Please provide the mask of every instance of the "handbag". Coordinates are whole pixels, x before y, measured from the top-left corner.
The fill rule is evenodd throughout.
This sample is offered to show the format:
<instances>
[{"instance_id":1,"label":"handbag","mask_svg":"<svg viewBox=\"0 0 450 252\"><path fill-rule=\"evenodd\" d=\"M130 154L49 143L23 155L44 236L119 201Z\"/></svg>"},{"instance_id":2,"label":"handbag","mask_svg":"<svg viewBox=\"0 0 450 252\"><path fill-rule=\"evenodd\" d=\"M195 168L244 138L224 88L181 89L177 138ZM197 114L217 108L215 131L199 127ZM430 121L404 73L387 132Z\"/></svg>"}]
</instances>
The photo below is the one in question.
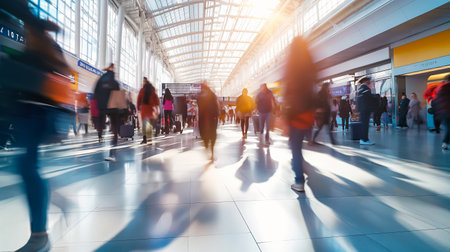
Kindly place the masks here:
<instances>
[{"instance_id":1,"label":"handbag","mask_svg":"<svg viewBox=\"0 0 450 252\"><path fill-rule=\"evenodd\" d=\"M151 119L157 119L160 114L160 109L159 105L155 105L154 107L153 105L153 112L151 116Z\"/></svg>"},{"instance_id":2,"label":"handbag","mask_svg":"<svg viewBox=\"0 0 450 252\"><path fill-rule=\"evenodd\" d=\"M107 105L107 109L126 109L128 108L127 104L127 100L125 90L112 90L110 93L110 94Z\"/></svg>"}]
</instances>

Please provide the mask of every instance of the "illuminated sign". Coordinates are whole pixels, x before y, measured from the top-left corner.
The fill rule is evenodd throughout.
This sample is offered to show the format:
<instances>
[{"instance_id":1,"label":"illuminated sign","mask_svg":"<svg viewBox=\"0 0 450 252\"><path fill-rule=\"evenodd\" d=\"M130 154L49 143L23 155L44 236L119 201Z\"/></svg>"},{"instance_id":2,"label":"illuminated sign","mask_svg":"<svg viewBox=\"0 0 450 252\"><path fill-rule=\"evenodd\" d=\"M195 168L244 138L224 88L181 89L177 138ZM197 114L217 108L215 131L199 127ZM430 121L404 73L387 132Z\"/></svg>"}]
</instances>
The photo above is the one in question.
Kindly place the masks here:
<instances>
[{"instance_id":1,"label":"illuminated sign","mask_svg":"<svg viewBox=\"0 0 450 252\"><path fill-rule=\"evenodd\" d=\"M14 41L19 42L23 44L25 43L24 35L14 30L7 27L2 24L0 24L0 33L1 35L10 39Z\"/></svg>"},{"instance_id":2,"label":"illuminated sign","mask_svg":"<svg viewBox=\"0 0 450 252\"><path fill-rule=\"evenodd\" d=\"M91 66L87 63L81 60L78 61L78 66L86 70L99 76L103 75L103 71L100 70L96 68Z\"/></svg>"}]
</instances>

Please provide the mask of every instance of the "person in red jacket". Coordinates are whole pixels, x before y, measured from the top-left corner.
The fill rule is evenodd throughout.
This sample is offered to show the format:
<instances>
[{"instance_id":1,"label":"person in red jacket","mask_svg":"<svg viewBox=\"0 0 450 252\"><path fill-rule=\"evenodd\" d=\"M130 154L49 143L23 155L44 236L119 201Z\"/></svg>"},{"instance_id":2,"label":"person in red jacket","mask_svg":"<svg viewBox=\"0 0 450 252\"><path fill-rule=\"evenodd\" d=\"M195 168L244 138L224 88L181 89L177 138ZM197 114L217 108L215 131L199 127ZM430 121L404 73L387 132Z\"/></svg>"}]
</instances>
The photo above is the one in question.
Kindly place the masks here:
<instances>
[{"instance_id":1,"label":"person in red jacket","mask_svg":"<svg viewBox=\"0 0 450 252\"><path fill-rule=\"evenodd\" d=\"M295 174L295 183L291 185L292 190L303 193L304 189L305 180L303 172L303 160L302 151L303 139L308 135L314 123L314 86L316 82L316 68L312 60L312 56L310 55L307 42L302 37L295 37L291 45L288 59L286 64L285 81L286 79L284 96L286 107L286 117L289 128L289 142L292 153L292 168Z\"/></svg>"},{"instance_id":2,"label":"person in red jacket","mask_svg":"<svg viewBox=\"0 0 450 252\"><path fill-rule=\"evenodd\" d=\"M153 132L153 124L154 120L158 117L160 111L159 106L159 99L156 93L155 87L150 83L146 77L144 77L143 82L143 86L139 92L137 100L137 106L139 111L141 115L142 123L142 128L143 140L140 144L147 144L147 140L151 143Z\"/></svg>"}]
</instances>

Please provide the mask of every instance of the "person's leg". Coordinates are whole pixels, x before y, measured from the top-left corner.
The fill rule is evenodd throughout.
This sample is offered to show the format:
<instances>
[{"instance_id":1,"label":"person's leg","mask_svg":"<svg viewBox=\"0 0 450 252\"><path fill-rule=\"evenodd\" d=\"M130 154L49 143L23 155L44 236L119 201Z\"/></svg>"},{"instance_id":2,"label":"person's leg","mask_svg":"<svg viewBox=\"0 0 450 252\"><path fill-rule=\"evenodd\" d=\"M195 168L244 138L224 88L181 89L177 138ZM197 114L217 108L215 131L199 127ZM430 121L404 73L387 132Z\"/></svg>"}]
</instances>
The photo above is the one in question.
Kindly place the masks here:
<instances>
[{"instance_id":1,"label":"person's leg","mask_svg":"<svg viewBox=\"0 0 450 252\"><path fill-rule=\"evenodd\" d=\"M245 134L246 136L248 131L249 125L249 118L251 117L245 116L245 120L244 118L245 124Z\"/></svg>"},{"instance_id":2,"label":"person's leg","mask_svg":"<svg viewBox=\"0 0 450 252\"><path fill-rule=\"evenodd\" d=\"M102 136L104 128L105 130L106 124L106 114L102 113L100 113L98 119L98 137L100 141L103 137Z\"/></svg>"},{"instance_id":3,"label":"person's leg","mask_svg":"<svg viewBox=\"0 0 450 252\"><path fill-rule=\"evenodd\" d=\"M265 117L266 117L265 121L266 129L265 139L266 143L269 143L270 139L270 119L271 113L267 113ZM262 129L261 132L263 132Z\"/></svg>"},{"instance_id":4,"label":"person's leg","mask_svg":"<svg viewBox=\"0 0 450 252\"><path fill-rule=\"evenodd\" d=\"M450 143L450 116L446 116L448 117L444 118L443 122L445 127L445 134L443 140L443 142L447 144L448 146Z\"/></svg>"},{"instance_id":5,"label":"person's leg","mask_svg":"<svg viewBox=\"0 0 450 252\"><path fill-rule=\"evenodd\" d=\"M85 134L88 134L88 124L84 124L85 130Z\"/></svg>"},{"instance_id":6,"label":"person's leg","mask_svg":"<svg viewBox=\"0 0 450 252\"><path fill-rule=\"evenodd\" d=\"M172 129L174 124L174 117L173 119L174 115L172 110L167 111L169 112L170 126L169 130L170 129Z\"/></svg>"},{"instance_id":7,"label":"person's leg","mask_svg":"<svg viewBox=\"0 0 450 252\"><path fill-rule=\"evenodd\" d=\"M118 136L120 124L120 119L119 114L115 113L114 113L109 116L111 125L111 129L113 134L113 139L111 143L110 156L114 158L115 156L115 151L114 147L116 147L118 143Z\"/></svg>"},{"instance_id":8,"label":"person's leg","mask_svg":"<svg viewBox=\"0 0 450 252\"><path fill-rule=\"evenodd\" d=\"M243 136L245 135L245 117L242 117L240 120L241 127L241 131Z\"/></svg>"},{"instance_id":9,"label":"person's leg","mask_svg":"<svg viewBox=\"0 0 450 252\"><path fill-rule=\"evenodd\" d=\"M53 119L46 116L51 116L49 112L34 106L25 106L18 109L25 109L22 118L15 120L14 124L17 135L17 140L19 144L25 148L25 153L23 158L18 159L18 169L24 184L29 210L31 234L30 238L26 244L18 251L35 251L49 247L47 231L47 213L50 195L48 186L46 182L40 175L38 171L38 148L40 137L45 130L45 126L43 122Z\"/></svg>"},{"instance_id":10,"label":"person's leg","mask_svg":"<svg viewBox=\"0 0 450 252\"><path fill-rule=\"evenodd\" d=\"M361 112L360 114L361 132L361 140L365 141L365 142L369 140L368 135L369 125L370 117L370 113L365 112Z\"/></svg>"},{"instance_id":11,"label":"person's leg","mask_svg":"<svg viewBox=\"0 0 450 252\"><path fill-rule=\"evenodd\" d=\"M292 154L292 170L294 171L295 175L295 183L298 184L303 185L305 182L305 180L303 172L303 160L302 151L303 139L305 134L305 130L298 129L294 127L290 126L290 131L289 142Z\"/></svg>"},{"instance_id":12,"label":"person's leg","mask_svg":"<svg viewBox=\"0 0 450 252\"><path fill-rule=\"evenodd\" d=\"M167 134L169 133L170 123L169 124L170 120L170 114L168 110L164 110L164 115L165 129L165 133Z\"/></svg>"},{"instance_id":13,"label":"person's leg","mask_svg":"<svg viewBox=\"0 0 450 252\"><path fill-rule=\"evenodd\" d=\"M440 131L441 121L439 117L439 116L434 115L433 118L434 123L436 131L436 133L438 133L439 135Z\"/></svg>"},{"instance_id":14,"label":"person's leg","mask_svg":"<svg viewBox=\"0 0 450 252\"><path fill-rule=\"evenodd\" d=\"M148 127L149 121L148 119L143 119L142 124L142 129L143 141L140 143L143 144L147 143L148 129L147 131Z\"/></svg>"},{"instance_id":15,"label":"person's leg","mask_svg":"<svg viewBox=\"0 0 450 252\"><path fill-rule=\"evenodd\" d=\"M264 132L266 118L266 114L260 113L259 116L259 130L260 136L262 136Z\"/></svg>"},{"instance_id":16,"label":"person's leg","mask_svg":"<svg viewBox=\"0 0 450 252\"><path fill-rule=\"evenodd\" d=\"M324 125L324 124L323 122L319 122L318 129L314 134L313 139L312 137L312 142L316 142L315 141L317 137Z\"/></svg>"}]
</instances>

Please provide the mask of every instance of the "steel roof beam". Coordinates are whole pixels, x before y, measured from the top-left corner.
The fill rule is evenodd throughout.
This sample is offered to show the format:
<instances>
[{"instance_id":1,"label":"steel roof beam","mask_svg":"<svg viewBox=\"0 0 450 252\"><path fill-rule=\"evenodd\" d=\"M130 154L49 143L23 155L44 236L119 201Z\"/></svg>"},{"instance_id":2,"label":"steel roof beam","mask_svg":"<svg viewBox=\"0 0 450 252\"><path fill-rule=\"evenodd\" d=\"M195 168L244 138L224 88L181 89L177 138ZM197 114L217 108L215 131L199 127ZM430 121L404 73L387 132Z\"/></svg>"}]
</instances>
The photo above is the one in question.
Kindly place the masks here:
<instances>
[{"instance_id":1,"label":"steel roof beam","mask_svg":"<svg viewBox=\"0 0 450 252\"><path fill-rule=\"evenodd\" d=\"M156 10L152 10L150 16L148 17L152 18L165 14L172 11L192 5L203 3L203 0L199 1L191 1L183 3L175 4L166 6L162 8Z\"/></svg>"},{"instance_id":2,"label":"steel roof beam","mask_svg":"<svg viewBox=\"0 0 450 252\"><path fill-rule=\"evenodd\" d=\"M186 55L186 54L199 53L203 52L203 50L197 50L195 51L189 51L181 53L174 55L168 57L171 58L175 58L179 56ZM221 49L213 49L215 50L211 50L211 51L224 52L229 51L231 50ZM244 52L247 50L238 49L234 49L231 51L235 51Z\"/></svg>"},{"instance_id":3,"label":"steel roof beam","mask_svg":"<svg viewBox=\"0 0 450 252\"><path fill-rule=\"evenodd\" d=\"M168 37L164 39L161 40L162 43L164 43L168 41L184 37L189 36L200 34L202 34L205 32L201 31L197 31L199 32L194 32L184 33L179 35ZM239 30L219 30L213 32L226 32L235 33L233 32L240 33L252 33L256 34L259 33L255 31Z\"/></svg>"},{"instance_id":4,"label":"steel roof beam","mask_svg":"<svg viewBox=\"0 0 450 252\"><path fill-rule=\"evenodd\" d=\"M172 62L170 63L173 65L180 63L191 61L203 58L201 57L193 57L191 58L185 59L180 61ZM223 59L221 58L232 59L238 59L241 57L233 56L221 56L218 58ZM209 63L215 64L219 63L223 63L221 62L213 61L215 62L206 62ZM170 59L169 60L170 62Z\"/></svg>"},{"instance_id":5,"label":"steel roof beam","mask_svg":"<svg viewBox=\"0 0 450 252\"><path fill-rule=\"evenodd\" d=\"M178 22L172 23L162 26L158 27L156 30L158 33L168 29L170 29L181 25L188 24L190 23L203 21L203 18L199 18L197 19L190 19Z\"/></svg>"}]
</instances>

